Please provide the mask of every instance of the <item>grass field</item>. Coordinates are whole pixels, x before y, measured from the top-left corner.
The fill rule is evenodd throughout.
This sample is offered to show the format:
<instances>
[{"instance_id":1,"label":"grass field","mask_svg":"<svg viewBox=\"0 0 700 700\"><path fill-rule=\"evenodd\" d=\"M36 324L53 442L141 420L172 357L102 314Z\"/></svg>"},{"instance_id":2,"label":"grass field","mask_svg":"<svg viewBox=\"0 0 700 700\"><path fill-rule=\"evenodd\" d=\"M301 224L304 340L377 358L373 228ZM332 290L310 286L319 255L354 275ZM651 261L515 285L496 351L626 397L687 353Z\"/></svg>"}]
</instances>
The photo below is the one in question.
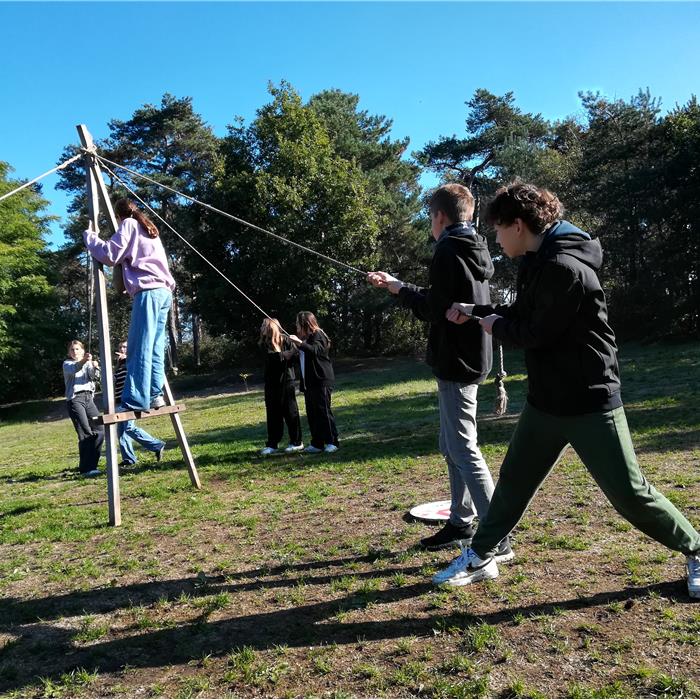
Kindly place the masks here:
<instances>
[{"instance_id":1,"label":"grass field","mask_svg":"<svg viewBox=\"0 0 700 700\"><path fill-rule=\"evenodd\" d=\"M425 366L409 359L347 363L340 373L334 403L342 447L336 455L258 457L265 433L262 391L213 393L202 387L185 398L183 421L204 483L201 492L192 490L167 417L144 422L144 428L170 441L161 466L144 453L138 467L121 478L123 527L108 528L105 479L79 480L75 475L77 440L60 401L27 404L0 412L0 695L60 697L395 696L448 697L686 697L700 694L700 605L687 598L682 557L648 540L614 513L571 450L566 453L515 532L516 562L502 566L499 579L455 590L434 589L429 577L458 552L424 553L412 547L431 528L403 519L411 504L448 497L445 465L437 452L437 408L434 382ZM625 347L620 355L625 403L640 462L647 477L700 527L700 349L697 344ZM500 419L490 415L495 393L491 381L481 389L480 442L495 476L524 398L525 382L519 354L507 355L511 411Z\"/></svg>"}]
</instances>

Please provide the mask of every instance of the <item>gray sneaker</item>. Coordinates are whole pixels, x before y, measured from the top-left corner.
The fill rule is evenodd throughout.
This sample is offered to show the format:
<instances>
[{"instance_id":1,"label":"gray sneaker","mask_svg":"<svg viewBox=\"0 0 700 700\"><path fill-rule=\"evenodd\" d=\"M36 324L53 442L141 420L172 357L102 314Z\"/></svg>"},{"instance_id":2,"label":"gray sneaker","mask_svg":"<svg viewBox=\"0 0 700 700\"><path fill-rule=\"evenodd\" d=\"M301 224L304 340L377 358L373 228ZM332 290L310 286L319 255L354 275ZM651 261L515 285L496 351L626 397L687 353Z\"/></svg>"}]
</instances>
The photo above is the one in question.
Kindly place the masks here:
<instances>
[{"instance_id":1,"label":"gray sneaker","mask_svg":"<svg viewBox=\"0 0 700 700\"><path fill-rule=\"evenodd\" d=\"M499 563L506 563L512 561L515 557L514 553L511 547L509 537L507 537L499 543L498 548L494 556L495 560Z\"/></svg>"},{"instance_id":2,"label":"gray sneaker","mask_svg":"<svg viewBox=\"0 0 700 700\"><path fill-rule=\"evenodd\" d=\"M166 403L162 395L160 395L153 399L151 402L150 408L153 409L157 409L166 406Z\"/></svg>"}]
</instances>

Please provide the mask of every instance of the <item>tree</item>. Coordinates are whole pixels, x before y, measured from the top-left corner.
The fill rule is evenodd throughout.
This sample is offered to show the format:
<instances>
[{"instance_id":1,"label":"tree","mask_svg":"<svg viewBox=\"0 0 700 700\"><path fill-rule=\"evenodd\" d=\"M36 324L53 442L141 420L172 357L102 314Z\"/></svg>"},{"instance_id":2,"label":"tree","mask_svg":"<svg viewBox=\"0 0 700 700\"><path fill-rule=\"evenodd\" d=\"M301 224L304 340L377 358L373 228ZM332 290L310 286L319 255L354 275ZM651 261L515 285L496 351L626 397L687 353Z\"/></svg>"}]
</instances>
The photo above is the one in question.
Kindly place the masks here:
<instances>
[{"instance_id":1,"label":"tree","mask_svg":"<svg viewBox=\"0 0 700 700\"><path fill-rule=\"evenodd\" d=\"M247 127L240 120L229 127L229 135L222 141L223 173L210 196L217 206L242 218L331 257L365 269L373 266L379 229L378 216L372 207L368 183L357 163L339 156L319 114L303 102L290 85L283 83L278 87L270 86L271 102L258 110L255 120ZM352 329L347 326L348 301L366 283L359 275L251 229L213 215L206 217L205 256L218 261L226 274L235 282L246 280L246 290L264 309L292 330L295 311L311 309L324 319L325 328L337 338L336 347L347 347ZM199 289L206 322L215 333L228 333L240 340L255 338L261 313L206 271L210 281ZM199 262L199 270L205 275L204 264Z\"/></svg>"},{"instance_id":2,"label":"tree","mask_svg":"<svg viewBox=\"0 0 700 700\"><path fill-rule=\"evenodd\" d=\"M55 390L61 385L60 360L64 355L70 324L64 323L52 287L50 256L44 238L51 218L43 213L47 203L41 196L39 185L18 192L0 203L0 361L2 368L0 375L0 401L22 400L46 395L47 390ZM19 184L7 178L12 168L6 163L0 161L0 194L8 192Z\"/></svg>"},{"instance_id":3,"label":"tree","mask_svg":"<svg viewBox=\"0 0 700 700\"><path fill-rule=\"evenodd\" d=\"M583 141L581 161L576 184L579 200L585 209L594 213L590 228L592 233L600 236L605 252L605 263L601 276L610 298L611 315L621 334L646 334L652 330L646 310L652 288L650 275L656 263L652 254L658 231L653 222L657 218L652 209L656 187L663 186L664 175L652 146L660 136L660 103L647 92L641 91L629 101L608 99L596 93L581 94L588 122Z\"/></svg>"},{"instance_id":4,"label":"tree","mask_svg":"<svg viewBox=\"0 0 700 700\"><path fill-rule=\"evenodd\" d=\"M367 111L358 109L360 96L336 90L325 90L311 97L308 104L321 118L337 155L356 164L364 177L371 208L376 214L379 229L373 267L393 270L400 278L418 282L423 281L429 249L425 242L429 224L421 215L422 205L418 180L420 169L418 165L403 158L409 145L409 139L391 140L392 121L383 115L370 115ZM393 301L386 295L382 295L361 283L348 301L346 324L348 331L354 327L361 327L363 333L354 335L354 343L348 346L355 351L405 351L423 344L423 326L409 315L392 313Z\"/></svg>"},{"instance_id":5,"label":"tree","mask_svg":"<svg viewBox=\"0 0 700 700\"><path fill-rule=\"evenodd\" d=\"M471 188L477 199L477 224L480 232L492 238L492 232L482 226L480 213L484 203L498 186L519 177L554 189L562 194L576 171L580 155L581 128L572 118L552 125L539 114L525 113L517 106L512 91L498 97L484 89L477 89L471 99L465 103L468 109L465 122L466 136L443 137L429 144L415 156L421 164L439 174L444 182L457 181ZM496 270L492 283L493 296L500 299L508 298L514 290L517 264L501 255L492 240L491 244Z\"/></svg>"}]
</instances>

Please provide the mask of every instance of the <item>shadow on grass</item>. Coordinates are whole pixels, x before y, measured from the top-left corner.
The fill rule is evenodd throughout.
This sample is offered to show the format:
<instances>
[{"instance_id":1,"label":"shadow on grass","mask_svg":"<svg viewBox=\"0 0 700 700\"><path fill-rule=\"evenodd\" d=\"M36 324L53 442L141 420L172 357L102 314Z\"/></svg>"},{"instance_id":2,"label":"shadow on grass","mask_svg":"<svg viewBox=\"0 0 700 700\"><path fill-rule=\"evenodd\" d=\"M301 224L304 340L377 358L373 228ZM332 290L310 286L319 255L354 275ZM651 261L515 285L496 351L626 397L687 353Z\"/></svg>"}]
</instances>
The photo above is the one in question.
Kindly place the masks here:
<instances>
[{"instance_id":1,"label":"shadow on grass","mask_svg":"<svg viewBox=\"0 0 700 700\"><path fill-rule=\"evenodd\" d=\"M298 579L263 580L267 577L301 570L303 584L327 584L343 574L308 577L307 572L314 567L343 566L352 562L374 560L362 557L242 572L228 577L209 578L204 582L197 578L153 582L26 601L6 600L0 603L0 631L20 637L4 651L1 669L13 669L10 673L0 672L0 692L7 692L37 682L38 678L59 679L62 674L80 667L111 673L128 668L146 668L184 664L207 655L221 657L245 646L260 650L272 649L282 644L292 647L350 644L415 636L430 636L438 629L469 627L476 624L510 625L515 615L530 616L550 614L554 611L573 611L656 595L680 603L689 603L683 580L534 604L509 607L496 612L476 615L459 612L374 621L340 622L337 617L340 612L364 608L371 604L387 605L404 602L433 590L428 581L384 590L349 593L343 598L265 612L230 617L224 620L208 621L206 613L178 627L145 631L127 637L99 641L86 647L74 643L75 631L46 621L78 614L100 614L128 609L135 605L149 605L166 597L171 601L182 594L199 596L266 588L293 587ZM358 579L394 573L417 574L417 566L351 574Z\"/></svg>"}]
</instances>

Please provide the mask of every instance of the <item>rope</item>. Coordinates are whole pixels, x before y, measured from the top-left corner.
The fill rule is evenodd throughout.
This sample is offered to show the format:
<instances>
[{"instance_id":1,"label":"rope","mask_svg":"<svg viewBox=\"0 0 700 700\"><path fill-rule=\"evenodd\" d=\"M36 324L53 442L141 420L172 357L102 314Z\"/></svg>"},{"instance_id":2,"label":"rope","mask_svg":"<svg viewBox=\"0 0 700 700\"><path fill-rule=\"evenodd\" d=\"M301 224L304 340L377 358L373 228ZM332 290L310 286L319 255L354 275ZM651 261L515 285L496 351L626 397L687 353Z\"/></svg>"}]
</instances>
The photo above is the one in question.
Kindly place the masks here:
<instances>
[{"instance_id":1,"label":"rope","mask_svg":"<svg viewBox=\"0 0 700 700\"><path fill-rule=\"evenodd\" d=\"M319 252L315 250L258 226L208 204L157 181L137 171L131 169L126 166L116 163L98 154L94 155L103 165L108 163L129 173L154 184L213 212L223 216L245 226L275 238L285 243L296 247L307 252L322 258L334 264L344 267L361 275L366 278L368 273L360 269Z\"/></svg>"},{"instance_id":2,"label":"rope","mask_svg":"<svg viewBox=\"0 0 700 700\"><path fill-rule=\"evenodd\" d=\"M108 172L148 210L189 247L195 253L251 304L268 319L272 320L271 316L255 302L212 263L179 233L145 201L135 193L133 189L117 175L107 165L103 163L104 168ZM279 327L284 335L289 336L289 335L278 322Z\"/></svg>"},{"instance_id":3,"label":"rope","mask_svg":"<svg viewBox=\"0 0 700 700\"><path fill-rule=\"evenodd\" d=\"M81 153L65 161L61 164L50 170L25 183L11 191L1 196L0 197L0 202L25 188L37 182L47 176L59 170L63 169L73 162L84 156Z\"/></svg>"},{"instance_id":4,"label":"rope","mask_svg":"<svg viewBox=\"0 0 700 700\"><path fill-rule=\"evenodd\" d=\"M506 413L508 404L508 396L505 387L504 380L507 375L504 366L504 356L502 343L498 341L499 363L499 370L496 375L494 382L497 389L497 396L494 411L497 416L500 416Z\"/></svg>"}]
</instances>

